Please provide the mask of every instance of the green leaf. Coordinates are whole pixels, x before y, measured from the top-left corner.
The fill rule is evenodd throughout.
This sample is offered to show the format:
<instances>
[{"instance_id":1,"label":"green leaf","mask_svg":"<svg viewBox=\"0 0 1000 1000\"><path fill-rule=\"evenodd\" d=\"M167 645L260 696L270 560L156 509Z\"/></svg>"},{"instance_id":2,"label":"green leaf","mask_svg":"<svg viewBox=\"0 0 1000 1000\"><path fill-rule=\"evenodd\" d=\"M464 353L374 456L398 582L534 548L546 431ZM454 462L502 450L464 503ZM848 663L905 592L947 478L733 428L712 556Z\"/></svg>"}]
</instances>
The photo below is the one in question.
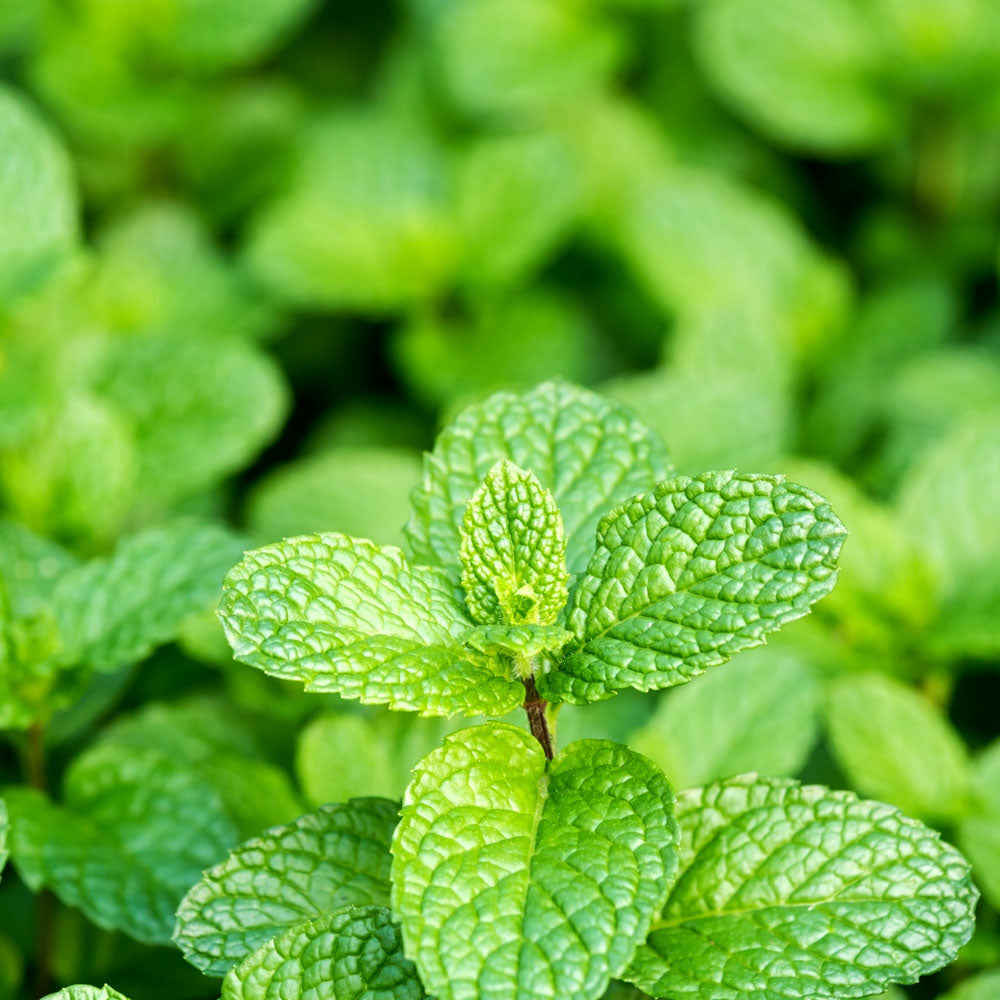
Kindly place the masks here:
<instances>
[{"instance_id":1,"label":"green leaf","mask_svg":"<svg viewBox=\"0 0 1000 1000\"><path fill-rule=\"evenodd\" d=\"M258 337L268 332L276 325L275 311L250 290L245 280L222 258L196 214L182 205L161 202L145 204L119 219L100 234L94 283L97 313L113 329L133 335L141 333L183 337Z\"/></svg>"},{"instance_id":2,"label":"green leaf","mask_svg":"<svg viewBox=\"0 0 1000 1000\"><path fill-rule=\"evenodd\" d=\"M395 1000L424 1000L425 994L413 964L404 957L399 930L387 908L375 906L349 906L310 922L301 923L261 947L226 975L222 988L222 1000Z\"/></svg>"},{"instance_id":3,"label":"green leaf","mask_svg":"<svg viewBox=\"0 0 1000 1000\"><path fill-rule=\"evenodd\" d=\"M107 985L100 987L85 985L71 985L47 996L42 1000L129 1000L125 996Z\"/></svg>"},{"instance_id":4,"label":"green leaf","mask_svg":"<svg viewBox=\"0 0 1000 1000\"><path fill-rule=\"evenodd\" d=\"M0 281L0 298L6 306L17 295L44 281L74 250L78 237L78 211L76 187L69 158L48 126L14 90L0 86L0 147L4 152L0 162Z\"/></svg>"},{"instance_id":5,"label":"green leaf","mask_svg":"<svg viewBox=\"0 0 1000 1000\"><path fill-rule=\"evenodd\" d=\"M288 410L288 391L280 370L273 360L253 344L236 337L178 335L176 328L167 333L116 338L109 348L99 390L127 422L137 447L136 502L155 510L213 485L244 466L277 432Z\"/></svg>"},{"instance_id":6,"label":"green leaf","mask_svg":"<svg viewBox=\"0 0 1000 1000\"><path fill-rule=\"evenodd\" d=\"M388 704L390 708L431 715L466 714L505 714L522 701L521 684L510 678L503 664L483 658L471 659L459 641L472 627L447 575L439 569L409 565L398 549L331 533L298 537L251 552L227 574L219 614L236 658L276 676L302 681L308 690L332 692L370 704Z\"/></svg>"},{"instance_id":7,"label":"green leaf","mask_svg":"<svg viewBox=\"0 0 1000 1000\"><path fill-rule=\"evenodd\" d=\"M335 530L356 537L396 544L402 542L402 527L408 515L410 492L420 475L420 462L416 452L401 448L343 447L304 457L275 469L254 486L248 498L247 522L250 532L263 542L324 530Z\"/></svg>"},{"instance_id":8,"label":"green leaf","mask_svg":"<svg viewBox=\"0 0 1000 1000\"><path fill-rule=\"evenodd\" d=\"M213 868L188 892L178 908L174 940L189 961L207 974L220 976L284 930L345 905L387 905L389 896L389 843L399 810L397 804L384 799L366 798L324 807L238 846L227 859Z\"/></svg>"},{"instance_id":9,"label":"green leaf","mask_svg":"<svg viewBox=\"0 0 1000 1000\"><path fill-rule=\"evenodd\" d=\"M898 499L900 517L939 575L943 621L951 615L968 615L967 603L978 609L991 600L1000 600L1000 577L994 571L1000 556L1000 523L994 514L1000 506L1000 407L965 418L925 452L906 474Z\"/></svg>"},{"instance_id":10,"label":"green leaf","mask_svg":"<svg viewBox=\"0 0 1000 1000\"><path fill-rule=\"evenodd\" d=\"M458 221L465 238L462 272L464 280L474 286L509 286L524 282L569 233L581 202L580 178L569 151L555 136L540 133L493 136L478 140L459 157L457 165L456 198Z\"/></svg>"},{"instance_id":11,"label":"green leaf","mask_svg":"<svg viewBox=\"0 0 1000 1000\"><path fill-rule=\"evenodd\" d=\"M11 817L11 855L19 873L31 889L51 888L64 903L80 910L100 928L117 929L144 943L169 943L178 902L203 871L243 837L299 811L286 779L268 764L194 733L186 730L183 715L173 714L174 725L183 735L169 742L162 737L171 717L157 720L158 705L132 719L124 720L74 761L65 777L64 805L55 804L39 791L21 786L4 791Z\"/></svg>"},{"instance_id":12,"label":"green leaf","mask_svg":"<svg viewBox=\"0 0 1000 1000\"><path fill-rule=\"evenodd\" d=\"M966 861L933 831L884 804L860 800L848 793L745 775L679 794L677 808L682 833L680 873L646 943L639 948L627 978L653 996L687 996L700 1000L731 1000L749 994L768 1000L794 996L806 998L859 997L880 991L893 982L910 982L949 963L972 934L977 896Z\"/></svg>"},{"instance_id":13,"label":"green leaf","mask_svg":"<svg viewBox=\"0 0 1000 1000\"><path fill-rule=\"evenodd\" d=\"M0 872L2 872L7 860L9 853L7 844L9 827L6 805L2 799L0 799Z\"/></svg>"},{"instance_id":14,"label":"green leaf","mask_svg":"<svg viewBox=\"0 0 1000 1000\"><path fill-rule=\"evenodd\" d=\"M53 594L63 645L59 659L99 670L111 670L143 659L157 646L174 638L183 620L212 605L219 593L224 573L242 551L242 540L222 527L194 522L176 522L131 536L122 542L111 556L89 561L63 574Z\"/></svg>"},{"instance_id":15,"label":"green leaf","mask_svg":"<svg viewBox=\"0 0 1000 1000\"><path fill-rule=\"evenodd\" d=\"M280 298L296 304L384 313L422 302L443 286L454 270L458 238L451 216L448 163L426 134L386 116L342 113L322 120L305 134L297 154L296 168L290 187L262 209L252 226L246 253L250 267Z\"/></svg>"},{"instance_id":16,"label":"green leaf","mask_svg":"<svg viewBox=\"0 0 1000 1000\"><path fill-rule=\"evenodd\" d=\"M751 770L773 777L794 776L801 770L817 739L820 690L807 661L795 652L770 648L747 652L724 670L714 671L695 684L684 686L665 695L654 715L630 741L633 748L655 761L679 788L687 788Z\"/></svg>"},{"instance_id":17,"label":"green leaf","mask_svg":"<svg viewBox=\"0 0 1000 1000\"><path fill-rule=\"evenodd\" d=\"M958 823L958 843L973 863L976 881L987 898L995 908L1000 907L1000 741L995 741L975 759L972 769L969 809Z\"/></svg>"},{"instance_id":18,"label":"green leaf","mask_svg":"<svg viewBox=\"0 0 1000 1000\"><path fill-rule=\"evenodd\" d=\"M817 0L806 6L791 0L721 0L699 8L694 38L699 61L709 81L727 103L765 133L796 149L844 156L869 151L892 139L899 114L889 96L877 85L876 77L883 54L879 31L861 9L848 0Z\"/></svg>"},{"instance_id":19,"label":"green leaf","mask_svg":"<svg viewBox=\"0 0 1000 1000\"><path fill-rule=\"evenodd\" d=\"M992 1000L1000 994L1000 970L995 969L970 977L941 996L938 1000Z\"/></svg>"},{"instance_id":20,"label":"green leaf","mask_svg":"<svg viewBox=\"0 0 1000 1000\"><path fill-rule=\"evenodd\" d=\"M884 675L874 673L837 679L829 688L827 704L827 723L831 747L840 768L860 793L896 804L904 813L939 822L955 818L963 809L970 779L968 753L960 737L942 712L916 691Z\"/></svg>"},{"instance_id":21,"label":"green leaf","mask_svg":"<svg viewBox=\"0 0 1000 1000\"><path fill-rule=\"evenodd\" d=\"M533 625L482 625L473 629L462 638L466 646L491 656L500 655L531 658L544 653L559 653L573 637L573 633L557 626Z\"/></svg>"},{"instance_id":22,"label":"green leaf","mask_svg":"<svg viewBox=\"0 0 1000 1000\"><path fill-rule=\"evenodd\" d=\"M426 987L442 1000L573 997L588 1000L600 997L612 979L622 971L666 895L675 866L677 841L670 786L655 765L622 746L602 741L581 740L560 753L548 768L540 747L527 732L505 724L488 724L455 733L416 767L393 842L392 909L402 925L407 954L414 960Z\"/></svg>"},{"instance_id":23,"label":"green leaf","mask_svg":"<svg viewBox=\"0 0 1000 1000\"><path fill-rule=\"evenodd\" d=\"M836 580L836 562L846 532L827 502L812 491L774 476L717 472L671 480L622 504L603 519L598 530L598 549L571 596L568 623L578 637L580 647L540 680L539 691L555 700L579 703L604 699L629 686L648 691L683 683L744 649L764 643L767 635L808 612L810 605L828 593Z\"/></svg>"},{"instance_id":24,"label":"green leaf","mask_svg":"<svg viewBox=\"0 0 1000 1000\"><path fill-rule=\"evenodd\" d=\"M406 528L408 543L417 560L450 568L456 566L466 502L498 459L505 458L533 473L556 500L565 528L568 567L572 573L583 569L593 549L593 537L598 521L609 506L653 485L670 474L670 464L661 441L623 407L586 390L554 380L521 395L502 391L462 411L437 439L433 452L425 457L423 483L412 495L414 514Z\"/></svg>"},{"instance_id":25,"label":"green leaf","mask_svg":"<svg viewBox=\"0 0 1000 1000\"><path fill-rule=\"evenodd\" d=\"M565 557L566 544L561 516L551 493L542 488L535 476L502 458L492 467L479 487L469 500L463 522L459 555L462 566L462 583L472 618L481 624L552 625L566 604L568 576Z\"/></svg>"}]
</instances>

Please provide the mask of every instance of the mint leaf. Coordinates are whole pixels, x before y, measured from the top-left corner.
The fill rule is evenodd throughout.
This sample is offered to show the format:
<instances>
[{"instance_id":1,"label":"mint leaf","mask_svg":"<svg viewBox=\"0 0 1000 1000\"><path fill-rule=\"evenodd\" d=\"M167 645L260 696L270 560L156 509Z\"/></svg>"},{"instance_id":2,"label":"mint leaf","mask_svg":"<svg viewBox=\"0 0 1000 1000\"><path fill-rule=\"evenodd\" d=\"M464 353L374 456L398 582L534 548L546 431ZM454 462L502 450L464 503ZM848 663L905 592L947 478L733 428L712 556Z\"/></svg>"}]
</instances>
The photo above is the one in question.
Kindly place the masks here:
<instances>
[{"instance_id":1,"label":"mint leaf","mask_svg":"<svg viewBox=\"0 0 1000 1000\"><path fill-rule=\"evenodd\" d=\"M960 820L958 826L958 843L973 863L977 884L994 907L1000 907L1000 741L995 741L976 757L972 767L970 799L967 812Z\"/></svg>"},{"instance_id":2,"label":"mint leaf","mask_svg":"<svg viewBox=\"0 0 1000 1000\"><path fill-rule=\"evenodd\" d=\"M85 985L73 985L64 988L55 993L50 994L42 1000L128 1000L125 996L107 985L100 987Z\"/></svg>"},{"instance_id":3,"label":"mint leaf","mask_svg":"<svg viewBox=\"0 0 1000 1000\"><path fill-rule=\"evenodd\" d=\"M523 395L503 391L462 411L439 435L433 451L425 457L423 484L412 494L414 513L405 530L414 557L429 564L454 567L461 540L461 529L467 502L497 459L504 458L533 473L556 501L564 523L568 570L582 571L593 549L593 532L607 507L657 483L671 472L664 445L624 407L588 391L557 380L544 383Z\"/></svg>"},{"instance_id":4,"label":"mint leaf","mask_svg":"<svg viewBox=\"0 0 1000 1000\"><path fill-rule=\"evenodd\" d=\"M573 637L573 633L554 625L482 625L473 629L462 638L466 646L491 656L496 655L530 658L545 653L558 653Z\"/></svg>"},{"instance_id":5,"label":"mint leaf","mask_svg":"<svg viewBox=\"0 0 1000 1000\"><path fill-rule=\"evenodd\" d=\"M821 998L866 996L897 982L909 983L949 962L972 934L976 897L967 862L936 833L887 805L858 799L852 794L745 775L679 794L677 812L682 831L680 873L646 943L640 947L626 977L651 995L726 1000L751 993L767 999L791 996Z\"/></svg>"},{"instance_id":6,"label":"mint leaf","mask_svg":"<svg viewBox=\"0 0 1000 1000\"><path fill-rule=\"evenodd\" d=\"M817 739L820 689L807 661L796 652L771 648L747 652L724 670L712 672L697 682L666 693L655 713L630 741L636 750L654 760L679 788L687 788L751 770L775 777L794 776L800 771Z\"/></svg>"},{"instance_id":7,"label":"mint leaf","mask_svg":"<svg viewBox=\"0 0 1000 1000\"><path fill-rule=\"evenodd\" d=\"M560 513L550 492L542 488L535 476L502 458L494 465L469 501L463 521L459 554L462 565L462 583L472 618L482 624L552 625L566 604L568 576L565 559L566 545Z\"/></svg>"},{"instance_id":8,"label":"mint leaf","mask_svg":"<svg viewBox=\"0 0 1000 1000\"><path fill-rule=\"evenodd\" d=\"M853 787L862 794L890 802L908 814L940 822L954 818L964 807L970 776L970 766L965 745L944 714L915 690L882 674L872 673L835 680L828 691L827 722L830 742L836 761Z\"/></svg>"},{"instance_id":9,"label":"mint leaf","mask_svg":"<svg viewBox=\"0 0 1000 1000\"><path fill-rule=\"evenodd\" d=\"M249 552L226 576L219 615L237 658L275 676L302 681L308 690L332 692L370 704L387 704L392 709L418 711L425 715L469 714L505 714L521 702L521 685L509 677L501 662L469 658L458 639L472 627L448 577L440 569L409 565L400 550L332 533L299 537Z\"/></svg>"},{"instance_id":10,"label":"mint leaf","mask_svg":"<svg viewBox=\"0 0 1000 1000\"><path fill-rule=\"evenodd\" d=\"M222 527L194 522L178 522L138 533L122 541L111 556L86 562L60 576L52 597L64 646L59 659L99 670L111 670L144 658L157 646L174 638L183 620L210 606L217 598L225 571L242 552L242 540Z\"/></svg>"},{"instance_id":11,"label":"mint leaf","mask_svg":"<svg viewBox=\"0 0 1000 1000\"><path fill-rule=\"evenodd\" d=\"M375 906L348 906L312 921L298 924L262 946L227 974L222 987L222 1000L388 1000L424 1000L425 994L413 964L404 957L399 930L386 908Z\"/></svg>"},{"instance_id":12,"label":"mint leaf","mask_svg":"<svg viewBox=\"0 0 1000 1000\"><path fill-rule=\"evenodd\" d=\"M407 449L382 447L338 447L318 454L305 456L268 473L250 492L246 513L248 529L253 536L263 542L335 528L342 533L383 543L402 543L402 526L408 514L409 493L421 474L418 453Z\"/></svg>"},{"instance_id":13,"label":"mint leaf","mask_svg":"<svg viewBox=\"0 0 1000 1000\"><path fill-rule=\"evenodd\" d=\"M528 733L509 725L493 723L457 732L416 766L392 845L392 910L401 923L408 956L414 959L426 987L442 1000L465 1000L487 987L492 1000L530 996L540 998L574 997L595 1000L623 969L663 901L675 866L677 838L670 786L656 767L624 746L586 739L564 749L547 768L541 748Z\"/></svg>"},{"instance_id":14,"label":"mint leaf","mask_svg":"<svg viewBox=\"0 0 1000 1000\"><path fill-rule=\"evenodd\" d=\"M220 976L285 929L345 905L386 905L389 897L389 843L399 810L396 803L382 799L368 798L322 807L286 826L272 830L235 848L227 859L213 868L188 892L178 908L174 939L187 960L207 974Z\"/></svg>"},{"instance_id":15,"label":"mint leaf","mask_svg":"<svg viewBox=\"0 0 1000 1000\"><path fill-rule=\"evenodd\" d=\"M156 718L163 709L155 706L131 719L124 720L74 761L65 776L63 805L56 804L35 789L16 787L4 791L11 817L11 855L21 876L33 891L49 886L67 905L79 909L100 928L121 930L144 943L167 943L170 939L176 906L189 887L236 842L266 825L286 820L300 808L281 772L218 739L201 738L187 729L183 714L173 715L180 736L172 741L162 738L170 718Z\"/></svg>"},{"instance_id":16,"label":"mint leaf","mask_svg":"<svg viewBox=\"0 0 1000 1000\"><path fill-rule=\"evenodd\" d=\"M55 268L69 257L78 240L78 211L76 185L69 158L48 126L12 89L0 86L0 148L5 151L0 167L0 231L6 235L0 247L0 299L6 305L17 295L44 281Z\"/></svg>"},{"instance_id":17,"label":"mint leaf","mask_svg":"<svg viewBox=\"0 0 1000 1000\"><path fill-rule=\"evenodd\" d=\"M578 637L580 647L540 680L539 691L551 699L579 703L604 699L629 686L645 691L681 684L748 647L759 645L782 625L807 613L811 604L829 592L835 582L837 558L846 532L827 502L812 491L774 476L716 472L670 480L619 505L600 522L597 550L570 599L568 623Z\"/></svg>"}]
</instances>

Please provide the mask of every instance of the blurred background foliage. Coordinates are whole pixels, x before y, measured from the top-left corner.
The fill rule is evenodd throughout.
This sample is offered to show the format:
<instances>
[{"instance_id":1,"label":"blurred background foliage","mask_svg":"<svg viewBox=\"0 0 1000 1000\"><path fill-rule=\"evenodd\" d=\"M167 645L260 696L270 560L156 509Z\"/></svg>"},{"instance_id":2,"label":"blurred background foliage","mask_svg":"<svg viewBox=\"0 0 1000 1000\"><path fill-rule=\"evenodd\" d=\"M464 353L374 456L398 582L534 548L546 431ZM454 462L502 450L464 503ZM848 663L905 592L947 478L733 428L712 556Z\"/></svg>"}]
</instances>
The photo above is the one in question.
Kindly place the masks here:
<instances>
[{"instance_id":1,"label":"blurred background foliage","mask_svg":"<svg viewBox=\"0 0 1000 1000\"><path fill-rule=\"evenodd\" d=\"M1000 183L1000 6L993 0L3 0L0 9L0 713L3 782L17 784L42 839L71 826L109 855L117 909L65 885L17 843L0 892L0 997L36 996L40 982L109 982L139 1000L211 998L217 992L169 947L171 903L237 840L312 804L360 793L401 794L409 767L454 723L398 717L291 690L233 662L211 613L215 584L194 595L171 578L172 553L211 582L251 543L328 528L399 544L421 452L450 412L492 389L564 376L622 399L663 436L681 472L727 467L785 473L828 495L851 532L838 589L806 620L688 688L561 712L559 741L590 734L637 742L682 787L748 769L855 788L933 822L970 855L984 896L977 935L951 970L891 997L996 1000L1000 948L1000 317L997 289ZM135 586L154 590L159 650L128 635ZM88 636L81 594L123 610L112 636ZM155 896L162 917L148 922L126 912L136 885ZM119 568L139 549L151 568L140 586ZM153 817L128 825L153 786L162 800Z\"/></svg>"}]
</instances>

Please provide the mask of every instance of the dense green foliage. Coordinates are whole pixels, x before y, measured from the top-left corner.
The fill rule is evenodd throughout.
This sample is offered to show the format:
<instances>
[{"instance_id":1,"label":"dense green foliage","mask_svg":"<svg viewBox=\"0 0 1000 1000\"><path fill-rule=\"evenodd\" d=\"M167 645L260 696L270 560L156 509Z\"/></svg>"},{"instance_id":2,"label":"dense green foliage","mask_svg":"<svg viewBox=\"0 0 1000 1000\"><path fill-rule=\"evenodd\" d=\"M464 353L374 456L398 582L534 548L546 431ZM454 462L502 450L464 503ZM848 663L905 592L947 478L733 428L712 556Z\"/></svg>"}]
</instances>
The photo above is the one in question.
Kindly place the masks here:
<instances>
[{"instance_id":1,"label":"dense green foliage","mask_svg":"<svg viewBox=\"0 0 1000 1000\"><path fill-rule=\"evenodd\" d=\"M1000 9L990 0L1 0L0 22L0 1000L174 1000L546 1000L732 1000L884 996L888 1000L997 1000L1000 988L1000 307L995 290L1000 199Z\"/></svg>"}]
</instances>

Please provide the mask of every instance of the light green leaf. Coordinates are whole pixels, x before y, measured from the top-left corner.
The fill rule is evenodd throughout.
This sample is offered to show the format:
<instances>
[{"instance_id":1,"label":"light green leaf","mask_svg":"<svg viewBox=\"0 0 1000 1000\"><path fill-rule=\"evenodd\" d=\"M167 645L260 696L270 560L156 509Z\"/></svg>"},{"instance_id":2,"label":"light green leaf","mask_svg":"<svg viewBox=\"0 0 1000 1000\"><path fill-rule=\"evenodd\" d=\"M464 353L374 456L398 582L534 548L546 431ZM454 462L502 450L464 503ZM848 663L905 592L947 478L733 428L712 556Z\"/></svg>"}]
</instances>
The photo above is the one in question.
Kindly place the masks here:
<instances>
[{"instance_id":1,"label":"light green leaf","mask_svg":"<svg viewBox=\"0 0 1000 1000\"><path fill-rule=\"evenodd\" d=\"M399 544L402 540L402 527L408 515L410 491L419 479L421 467L416 452L401 448L345 447L307 456L275 469L255 485L248 498L247 522L250 532L263 542L324 530L335 530L356 537L373 539L377 542Z\"/></svg>"},{"instance_id":2,"label":"light green leaf","mask_svg":"<svg viewBox=\"0 0 1000 1000\"><path fill-rule=\"evenodd\" d=\"M846 156L875 149L893 138L898 115L888 92L883 93L876 80L882 53L879 33L861 7L849 0L815 0L806 6L791 0L719 0L699 7L694 38L699 62L716 91L730 106L767 134L796 149Z\"/></svg>"},{"instance_id":3,"label":"light green leaf","mask_svg":"<svg viewBox=\"0 0 1000 1000\"><path fill-rule=\"evenodd\" d=\"M331 802L341 802L359 795L400 796L406 781L399 781L391 752L376 724L365 716L341 713L329 713L315 718L300 731L296 747L296 773L306 798L315 805Z\"/></svg>"},{"instance_id":4,"label":"light green leaf","mask_svg":"<svg viewBox=\"0 0 1000 1000\"><path fill-rule=\"evenodd\" d=\"M429 715L468 714L505 714L521 702L521 685L510 677L501 663L483 658L471 659L459 641L473 626L455 595L453 584L441 569L409 565L398 549L331 533L298 537L251 552L227 574L219 614L236 658L276 676L302 681L308 690L333 692L365 702Z\"/></svg>"},{"instance_id":5,"label":"light green leaf","mask_svg":"<svg viewBox=\"0 0 1000 1000\"><path fill-rule=\"evenodd\" d=\"M564 522L569 571L581 571L592 553L595 526L609 506L655 484L670 473L669 460L661 441L638 421L628 409L588 391L560 381L547 382L522 395L502 391L462 411L439 435L432 454L425 456L423 484L412 495L414 514L405 530L411 549L418 560L447 567L456 566L466 502L498 459L505 458L534 474L554 497Z\"/></svg>"},{"instance_id":6,"label":"light green leaf","mask_svg":"<svg viewBox=\"0 0 1000 1000\"><path fill-rule=\"evenodd\" d=\"M1000 409L992 408L962 421L927 450L910 469L903 482L898 499L900 517L939 575L943 616L954 611L961 616L966 599L979 608L990 596L981 591L987 581L1000 581L992 569L1000 558L1000 520L994 514L1000 507ZM1000 600L1000 589L992 597Z\"/></svg>"},{"instance_id":7,"label":"light green leaf","mask_svg":"<svg viewBox=\"0 0 1000 1000\"><path fill-rule=\"evenodd\" d=\"M146 204L118 220L99 235L94 283L97 314L113 329L133 335L138 333L200 338L260 336L276 326L275 312L254 293L211 243L210 237L194 212L183 206L164 202Z\"/></svg>"},{"instance_id":8,"label":"light green leaf","mask_svg":"<svg viewBox=\"0 0 1000 1000\"><path fill-rule=\"evenodd\" d=\"M465 645L488 655L501 655L530 658L545 653L558 653L574 638L573 633L554 625L482 625L473 629L462 638Z\"/></svg>"},{"instance_id":9,"label":"light green leaf","mask_svg":"<svg viewBox=\"0 0 1000 1000\"><path fill-rule=\"evenodd\" d=\"M57 266L69 257L78 240L78 211L76 187L69 158L47 125L14 90L0 86L0 297L6 306L17 295L44 281Z\"/></svg>"},{"instance_id":10,"label":"light green leaf","mask_svg":"<svg viewBox=\"0 0 1000 1000\"><path fill-rule=\"evenodd\" d=\"M502 458L493 466L468 503L463 521L459 554L462 566L462 583L472 618L481 624L552 625L567 602L566 544L561 516L551 493L541 487L535 475Z\"/></svg>"},{"instance_id":11,"label":"light green leaf","mask_svg":"<svg viewBox=\"0 0 1000 1000\"><path fill-rule=\"evenodd\" d=\"M576 300L552 290L537 286L501 296L477 297L464 312L443 314L424 313L393 331L389 346L398 373L417 398L434 407L463 405L496 390L531 386L556 375L587 384L600 378L609 367L609 353L599 331Z\"/></svg>"},{"instance_id":12,"label":"light green leaf","mask_svg":"<svg viewBox=\"0 0 1000 1000\"><path fill-rule=\"evenodd\" d=\"M624 746L585 739L563 750L548 768L541 748L527 732L504 724L488 724L455 733L416 767L393 842L392 907L402 926L407 955L415 961L425 986L442 1000L513 1000L518 997L595 999L623 969L665 897L676 862L677 829L672 816L673 791L656 767Z\"/></svg>"},{"instance_id":13,"label":"light green leaf","mask_svg":"<svg viewBox=\"0 0 1000 1000\"><path fill-rule=\"evenodd\" d=\"M222 1000L389 1000L424 1000L425 994L413 963L404 957L399 930L387 908L375 906L349 906L310 922L299 924L265 944L228 973L222 986Z\"/></svg>"},{"instance_id":14,"label":"light green leaf","mask_svg":"<svg viewBox=\"0 0 1000 1000\"><path fill-rule=\"evenodd\" d=\"M123 720L74 761L65 777L64 805L57 805L37 790L18 786L4 791L11 817L11 855L21 877L34 890L50 887L66 905L79 909L98 927L121 930L143 943L168 943L172 932L177 904L190 886L241 838L276 822L284 821L299 810L287 781L276 769L219 739L188 730L186 716L155 705L132 719ZM171 715L178 734L173 740L164 739L163 732L170 729Z\"/></svg>"},{"instance_id":15,"label":"light green leaf","mask_svg":"<svg viewBox=\"0 0 1000 1000\"><path fill-rule=\"evenodd\" d=\"M995 969L970 977L941 996L938 1000L994 1000L1000 993L1000 970Z\"/></svg>"},{"instance_id":16,"label":"light green leaf","mask_svg":"<svg viewBox=\"0 0 1000 1000\"><path fill-rule=\"evenodd\" d=\"M745 775L678 795L678 817L682 830L680 873L646 943L640 946L627 977L653 996L682 996L705 1000L732 1000L749 994L767 1000L796 996L804 998L860 997L882 990L894 982L910 982L949 963L972 934L977 896L966 861L933 831L884 804L860 800L848 793Z\"/></svg>"},{"instance_id":17,"label":"light green leaf","mask_svg":"<svg viewBox=\"0 0 1000 1000\"><path fill-rule=\"evenodd\" d=\"M209 607L219 595L223 575L242 550L242 540L222 527L194 522L177 522L140 533L125 539L111 556L88 561L62 575L53 594L63 645L59 659L99 670L110 670L141 660L159 645L172 639L185 618Z\"/></svg>"},{"instance_id":18,"label":"light green leaf","mask_svg":"<svg viewBox=\"0 0 1000 1000\"><path fill-rule=\"evenodd\" d=\"M665 694L655 714L629 742L636 750L654 760L679 788L687 788L751 770L773 777L795 776L802 768L818 736L819 687L806 660L794 652L770 647L745 653L725 669L712 672L695 683Z\"/></svg>"},{"instance_id":19,"label":"light green leaf","mask_svg":"<svg viewBox=\"0 0 1000 1000\"><path fill-rule=\"evenodd\" d=\"M528 134L493 136L479 140L458 157L456 193L458 220L465 239L462 278L474 286L510 286L530 278L531 272L544 262L561 240L568 235L581 201L580 179L570 153L554 135Z\"/></svg>"},{"instance_id":20,"label":"light green leaf","mask_svg":"<svg viewBox=\"0 0 1000 1000\"><path fill-rule=\"evenodd\" d=\"M251 228L246 257L251 268L282 299L301 305L382 313L425 301L450 278L458 251L458 237L452 217L448 163L427 136L403 122L372 115L340 114L321 121L305 135L298 151L295 174L289 188L261 210Z\"/></svg>"},{"instance_id":21,"label":"light green leaf","mask_svg":"<svg viewBox=\"0 0 1000 1000\"><path fill-rule=\"evenodd\" d=\"M540 680L539 692L556 700L580 703L604 699L627 687L650 690L681 684L748 647L762 644L768 634L808 612L810 605L828 593L836 580L836 562L846 532L827 502L812 491L774 476L718 472L670 480L616 507L599 525L597 551L571 597L568 623L578 637L580 647Z\"/></svg>"},{"instance_id":22,"label":"light green leaf","mask_svg":"<svg viewBox=\"0 0 1000 1000\"><path fill-rule=\"evenodd\" d=\"M272 830L235 848L227 859L214 867L188 892L178 908L174 940L189 961L207 974L220 976L284 930L345 905L387 905L389 894L389 843L399 810L397 804L384 799L366 798L322 807L286 826Z\"/></svg>"},{"instance_id":23,"label":"light green leaf","mask_svg":"<svg viewBox=\"0 0 1000 1000\"><path fill-rule=\"evenodd\" d=\"M942 712L916 691L887 676L873 673L839 679L830 686L827 703L827 720L830 742L835 758L854 788L862 794L890 802L908 814L940 822L952 819L963 810L970 775L967 751L960 737Z\"/></svg>"},{"instance_id":24,"label":"light green leaf","mask_svg":"<svg viewBox=\"0 0 1000 1000\"><path fill-rule=\"evenodd\" d=\"M42 1000L128 1000L125 996L107 985L100 987L85 985L71 985L47 996Z\"/></svg>"},{"instance_id":25,"label":"light green leaf","mask_svg":"<svg viewBox=\"0 0 1000 1000\"><path fill-rule=\"evenodd\" d=\"M958 842L973 863L976 881L987 898L995 908L1000 908L1000 741L995 741L975 759L972 771L969 811L961 819L958 826Z\"/></svg>"},{"instance_id":26,"label":"light green leaf","mask_svg":"<svg viewBox=\"0 0 1000 1000\"><path fill-rule=\"evenodd\" d=\"M138 464L136 475L137 502L155 510L200 490L206 489L244 466L277 433L288 408L288 391L277 363L253 344L234 337L199 336L196 329L181 337L175 330L158 335L120 337L111 344L99 387L103 395L127 421L135 441Z\"/></svg>"}]
</instances>

